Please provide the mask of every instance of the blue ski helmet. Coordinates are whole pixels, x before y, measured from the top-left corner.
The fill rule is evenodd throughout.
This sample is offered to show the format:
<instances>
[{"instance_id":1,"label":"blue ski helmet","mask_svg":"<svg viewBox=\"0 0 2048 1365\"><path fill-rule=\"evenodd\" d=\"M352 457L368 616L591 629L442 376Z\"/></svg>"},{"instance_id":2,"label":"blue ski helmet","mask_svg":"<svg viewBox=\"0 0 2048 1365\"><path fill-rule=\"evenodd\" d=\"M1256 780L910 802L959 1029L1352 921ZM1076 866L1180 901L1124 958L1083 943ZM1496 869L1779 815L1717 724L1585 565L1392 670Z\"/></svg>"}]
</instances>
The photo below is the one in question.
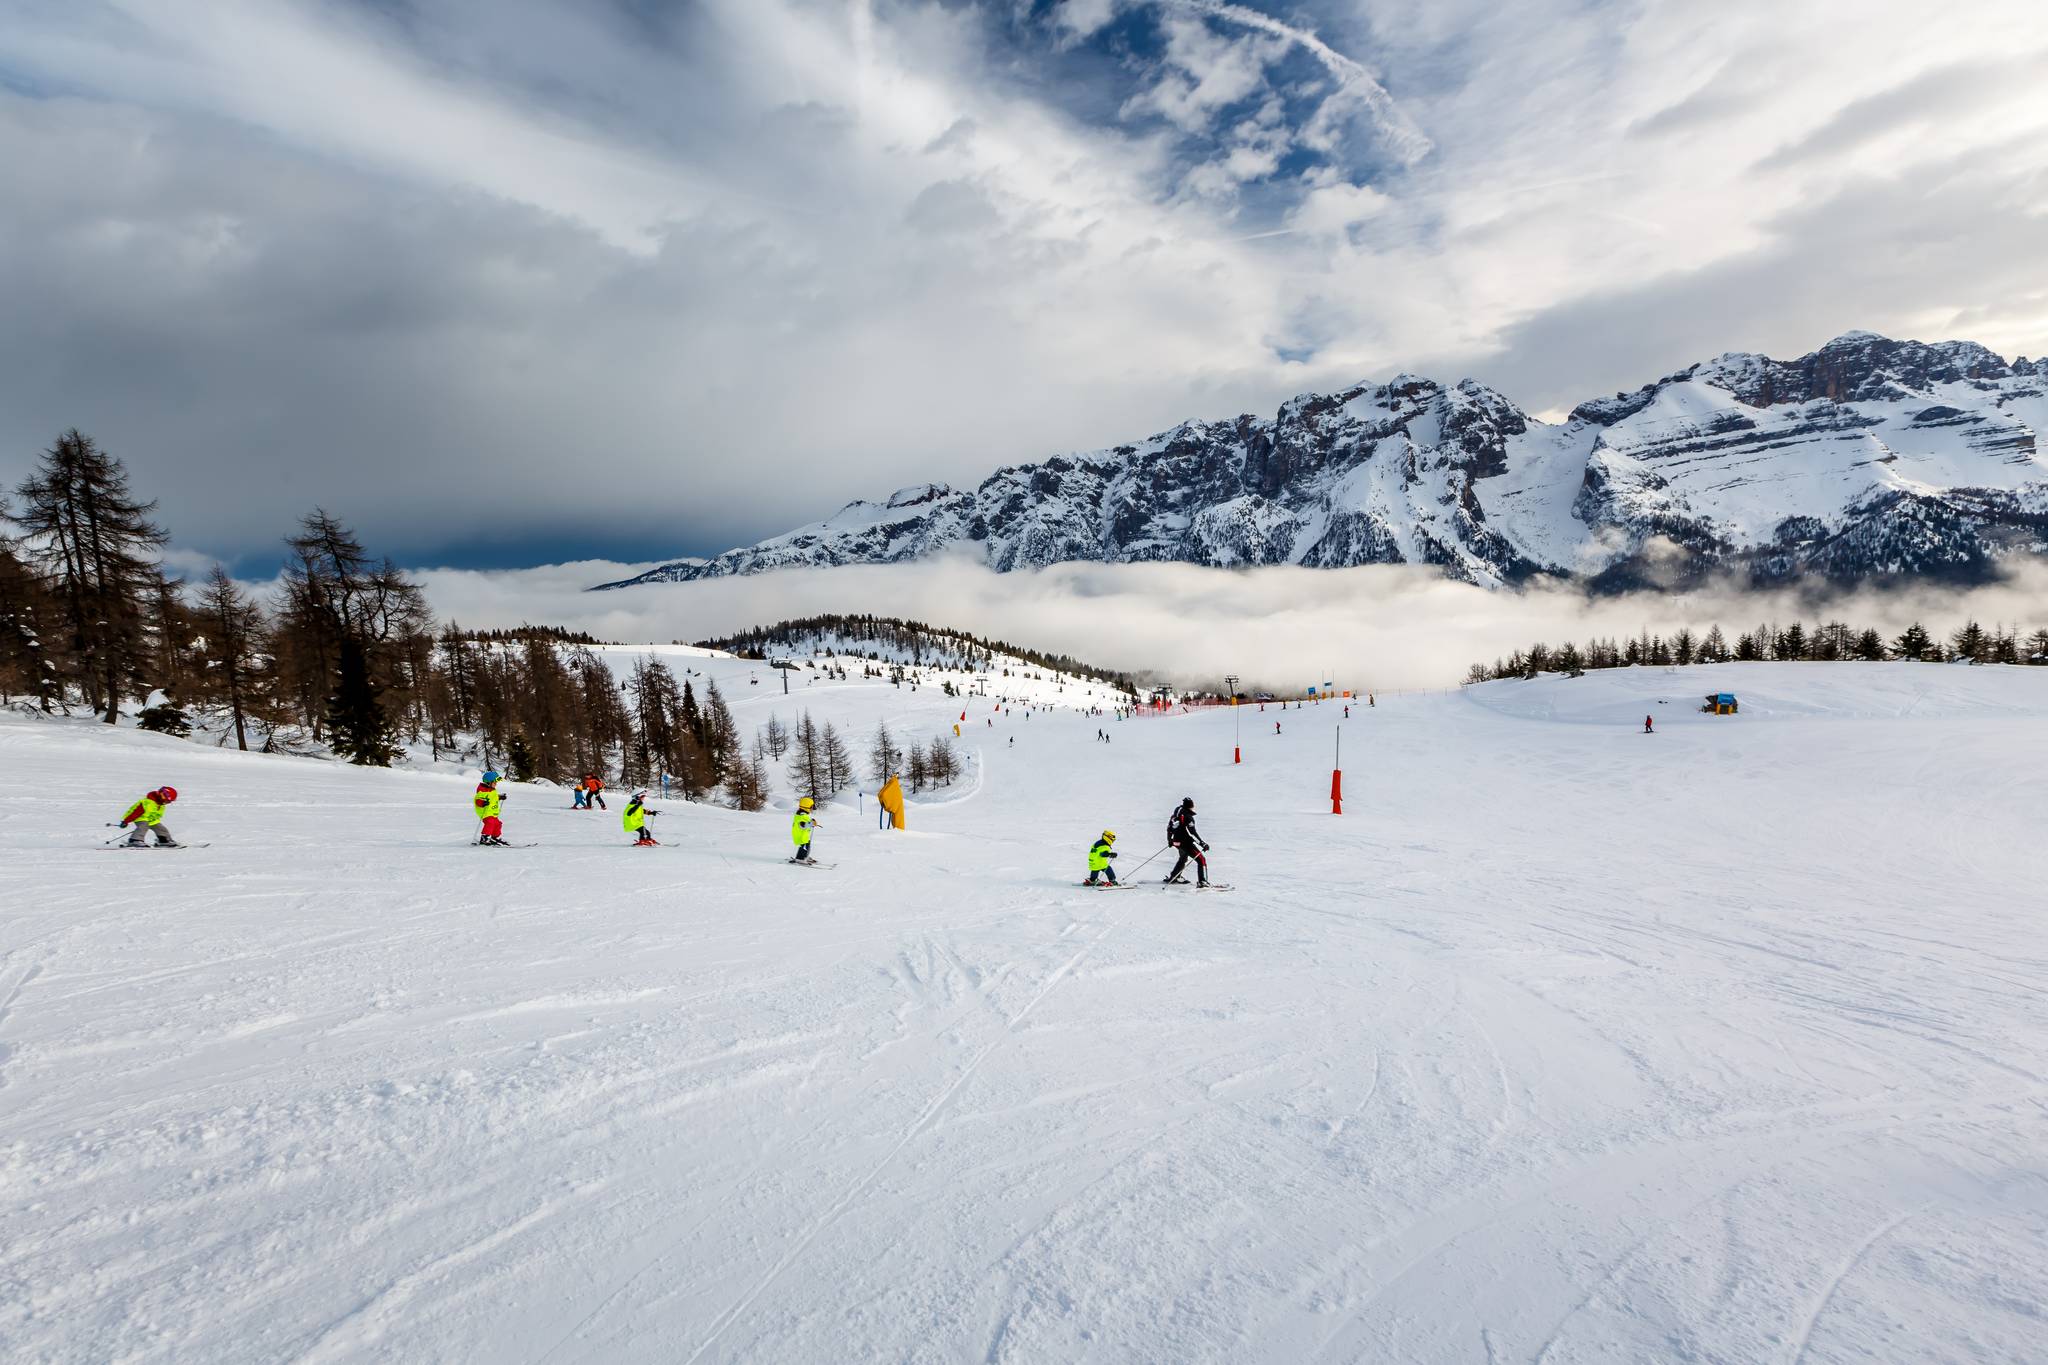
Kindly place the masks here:
<instances>
[{"instance_id":1,"label":"blue ski helmet","mask_svg":"<svg viewBox=\"0 0 2048 1365\"><path fill-rule=\"evenodd\" d=\"M486 770L481 777L481 782L487 785L496 783L501 780L500 775L494 770Z\"/></svg>"}]
</instances>

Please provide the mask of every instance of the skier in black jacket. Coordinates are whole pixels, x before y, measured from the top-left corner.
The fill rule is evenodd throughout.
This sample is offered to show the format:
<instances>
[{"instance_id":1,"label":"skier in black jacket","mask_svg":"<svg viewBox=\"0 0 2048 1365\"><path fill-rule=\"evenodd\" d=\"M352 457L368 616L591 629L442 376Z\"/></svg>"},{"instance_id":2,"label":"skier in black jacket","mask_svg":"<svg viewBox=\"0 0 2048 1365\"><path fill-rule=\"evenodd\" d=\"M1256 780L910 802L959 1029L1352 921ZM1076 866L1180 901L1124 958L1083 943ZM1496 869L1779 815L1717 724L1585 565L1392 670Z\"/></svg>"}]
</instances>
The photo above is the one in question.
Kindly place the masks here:
<instances>
[{"instance_id":1,"label":"skier in black jacket","mask_svg":"<svg viewBox=\"0 0 2048 1365\"><path fill-rule=\"evenodd\" d=\"M1192 860L1196 865L1198 877L1197 886L1208 885L1206 855L1209 846L1201 837L1195 827L1195 804L1192 797L1187 797L1171 815L1167 824L1167 844L1178 852L1179 857L1171 873L1163 880L1167 883L1184 882L1182 874L1187 864Z\"/></svg>"}]
</instances>

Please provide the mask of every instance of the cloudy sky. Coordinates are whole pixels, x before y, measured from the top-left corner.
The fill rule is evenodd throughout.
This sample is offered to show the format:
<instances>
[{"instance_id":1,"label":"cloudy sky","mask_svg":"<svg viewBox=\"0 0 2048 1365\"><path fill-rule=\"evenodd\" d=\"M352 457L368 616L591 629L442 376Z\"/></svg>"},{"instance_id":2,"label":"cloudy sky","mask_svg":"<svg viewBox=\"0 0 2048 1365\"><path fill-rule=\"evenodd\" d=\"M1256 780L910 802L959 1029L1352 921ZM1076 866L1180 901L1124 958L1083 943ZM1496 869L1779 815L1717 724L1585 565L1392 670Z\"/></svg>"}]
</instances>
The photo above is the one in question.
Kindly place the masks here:
<instances>
[{"instance_id":1,"label":"cloudy sky","mask_svg":"<svg viewBox=\"0 0 2048 1365\"><path fill-rule=\"evenodd\" d=\"M927 477L971 484L997 464L1132 439L1187 417L1270 409L1287 394L1405 370L1481 377L1536 412L1639 383L1726 348L1797 354L1852 326L2039 354L2048 341L2048 24L2038 0L1603 3L1598 0L516 0L0 0L0 480L11 486L59 429L76 424L125 458L186 549L259 568L297 513L323 503L405 563L479 567L716 551Z\"/></svg>"}]
</instances>

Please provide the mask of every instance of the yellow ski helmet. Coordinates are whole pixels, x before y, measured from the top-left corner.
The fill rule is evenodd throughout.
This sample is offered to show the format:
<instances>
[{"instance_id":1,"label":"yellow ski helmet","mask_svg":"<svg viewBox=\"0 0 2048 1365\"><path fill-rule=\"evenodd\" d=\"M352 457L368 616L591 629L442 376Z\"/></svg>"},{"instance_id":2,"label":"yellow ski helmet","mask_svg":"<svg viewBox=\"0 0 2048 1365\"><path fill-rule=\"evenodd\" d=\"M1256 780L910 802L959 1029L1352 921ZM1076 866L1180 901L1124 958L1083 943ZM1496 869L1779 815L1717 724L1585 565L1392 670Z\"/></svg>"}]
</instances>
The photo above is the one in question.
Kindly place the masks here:
<instances>
[{"instance_id":1,"label":"yellow ski helmet","mask_svg":"<svg viewBox=\"0 0 2048 1365\"><path fill-rule=\"evenodd\" d=\"M799 809L807 811L813 809L814 805L813 799L807 796L800 799L798 803Z\"/></svg>"},{"instance_id":2,"label":"yellow ski helmet","mask_svg":"<svg viewBox=\"0 0 2048 1365\"><path fill-rule=\"evenodd\" d=\"M1107 843L1114 843L1117 836L1113 831L1105 830L1102 835L1102 840Z\"/></svg>"}]
</instances>

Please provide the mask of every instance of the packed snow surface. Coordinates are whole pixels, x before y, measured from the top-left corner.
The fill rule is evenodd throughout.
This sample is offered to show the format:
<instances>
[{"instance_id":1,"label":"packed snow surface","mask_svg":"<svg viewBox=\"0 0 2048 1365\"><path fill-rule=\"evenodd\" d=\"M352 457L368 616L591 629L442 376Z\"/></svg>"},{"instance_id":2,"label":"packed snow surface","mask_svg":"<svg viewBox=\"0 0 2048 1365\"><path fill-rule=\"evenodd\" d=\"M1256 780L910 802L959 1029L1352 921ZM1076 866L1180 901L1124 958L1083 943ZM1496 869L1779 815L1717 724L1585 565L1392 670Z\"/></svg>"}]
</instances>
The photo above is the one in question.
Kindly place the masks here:
<instances>
[{"instance_id":1,"label":"packed snow surface","mask_svg":"<svg viewBox=\"0 0 2048 1365\"><path fill-rule=\"evenodd\" d=\"M80 722L0 719L0 1359L15 1361L1864 1361L2041 1359L2048 1322L2048 1020L2040 816L2048 803L2048 670L1801 664L1612 672L1338 706L1114 720L853 680L784 700L740 660L705 658L747 726L802 704L861 736L879 716L917 737L961 727L981 762L886 835L850 800L824 810L819 871L786 866L788 805L759 815L668 803L649 851L544 785L510 788L506 831L535 848L476 849L466 780L234 753ZM1158 887L1164 816L1190 793L1228 895ZM182 790L169 823L211 847L142 854L96 848L128 801L164 781ZM1087 845L1113 827L1134 890L1079 889ZM1329 813L1329 766L1342 726L1345 814ZM1693 710L1717 690L1739 694L1739 717Z\"/></svg>"}]
</instances>

